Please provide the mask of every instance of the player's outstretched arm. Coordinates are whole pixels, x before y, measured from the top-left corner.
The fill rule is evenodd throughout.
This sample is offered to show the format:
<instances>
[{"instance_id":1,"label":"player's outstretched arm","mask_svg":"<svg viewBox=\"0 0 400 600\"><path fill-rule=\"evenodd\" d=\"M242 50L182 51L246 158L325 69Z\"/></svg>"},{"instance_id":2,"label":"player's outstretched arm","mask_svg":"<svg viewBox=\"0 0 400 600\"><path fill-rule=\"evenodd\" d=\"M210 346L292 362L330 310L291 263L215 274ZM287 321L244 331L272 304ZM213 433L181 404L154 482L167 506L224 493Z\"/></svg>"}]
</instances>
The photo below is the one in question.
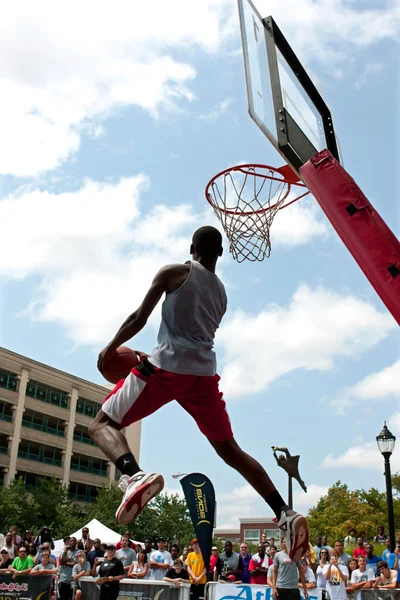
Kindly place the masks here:
<instances>
[{"instance_id":1,"label":"player's outstretched arm","mask_svg":"<svg viewBox=\"0 0 400 600\"><path fill-rule=\"evenodd\" d=\"M117 348L136 335L142 330L151 314L158 303L161 297L168 289L171 265L168 265L160 270L155 277L139 308L130 315L125 321L109 344L103 350L100 354L97 365L99 370L103 372L105 363L113 356Z\"/></svg>"}]
</instances>

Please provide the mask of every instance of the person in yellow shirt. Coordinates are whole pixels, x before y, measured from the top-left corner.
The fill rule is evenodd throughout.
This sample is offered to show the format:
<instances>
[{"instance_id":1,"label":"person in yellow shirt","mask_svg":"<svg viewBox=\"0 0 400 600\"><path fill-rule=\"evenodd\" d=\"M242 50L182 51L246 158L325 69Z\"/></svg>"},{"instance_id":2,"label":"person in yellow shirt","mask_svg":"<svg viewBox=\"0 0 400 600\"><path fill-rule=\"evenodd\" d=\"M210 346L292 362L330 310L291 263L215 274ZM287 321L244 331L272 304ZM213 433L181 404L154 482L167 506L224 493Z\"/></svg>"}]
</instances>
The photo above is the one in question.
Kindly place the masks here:
<instances>
[{"instance_id":1,"label":"person in yellow shirt","mask_svg":"<svg viewBox=\"0 0 400 600\"><path fill-rule=\"evenodd\" d=\"M198 600L204 598L204 590L207 579L206 574L207 572L197 538L192 540L191 544L193 551L188 554L186 561L187 571L189 575L191 584L190 593L190 600Z\"/></svg>"}]
</instances>

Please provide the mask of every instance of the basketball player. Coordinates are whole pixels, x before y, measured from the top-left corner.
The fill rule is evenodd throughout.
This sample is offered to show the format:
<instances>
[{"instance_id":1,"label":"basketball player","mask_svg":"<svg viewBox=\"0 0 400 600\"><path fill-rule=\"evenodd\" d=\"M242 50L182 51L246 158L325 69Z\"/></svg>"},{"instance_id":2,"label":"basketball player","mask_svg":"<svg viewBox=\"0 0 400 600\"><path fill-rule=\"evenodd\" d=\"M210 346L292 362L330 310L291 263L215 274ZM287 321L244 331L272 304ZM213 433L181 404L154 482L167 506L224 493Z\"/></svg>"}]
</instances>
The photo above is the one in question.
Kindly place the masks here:
<instances>
[{"instance_id":1,"label":"basketball player","mask_svg":"<svg viewBox=\"0 0 400 600\"><path fill-rule=\"evenodd\" d=\"M138 352L142 360L125 379L121 380L107 397L89 429L91 438L122 473L119 486L125 494L116 514L117 522L125 524L136 518L146 504L164 488L163 476L156 473L146 474L141 470L120 430L139 420L143 419L174 399L194 418L200 430L208 439L220 457L243 476L266 501L276 515L279 526L286 540L290 558L299 561L308 548L307 519L289 509L263 468L255 459L242 450L234 439L225 403L219 390L219 377L216 373L216 358L213 349L214 336L228 305L224 287L215 273L217 260L222 254L222 236L217 229L206 225L194 233L190 250L193 259L183 264L166 265L157 273L140 307L127 318L113 339L99 355L98 368L102 372L116 349L141 331L158 302L165 292L157 346L150 355Z\"/></svg>"}]
</instances>

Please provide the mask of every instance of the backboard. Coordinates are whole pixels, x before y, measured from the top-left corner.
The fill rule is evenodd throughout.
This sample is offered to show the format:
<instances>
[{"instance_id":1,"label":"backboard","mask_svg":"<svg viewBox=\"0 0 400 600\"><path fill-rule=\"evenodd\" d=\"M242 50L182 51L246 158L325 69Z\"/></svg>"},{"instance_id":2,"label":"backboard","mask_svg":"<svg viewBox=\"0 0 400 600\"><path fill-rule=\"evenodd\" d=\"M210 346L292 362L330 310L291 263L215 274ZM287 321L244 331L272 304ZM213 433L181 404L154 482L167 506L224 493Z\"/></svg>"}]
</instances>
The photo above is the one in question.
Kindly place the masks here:
<instances>
[{"instance_id":1,"label":"backboard","mask_svg":"<svg viewBox=\"0 0 400 600\"><path fill-rule=\"evenodd\" d=\"M327 148L340 163L339 154L330 110L272 17L262 18L250 0L238 0L249 112L250 116L291 167L298 173L301 166L321 150Z\"/></svg>"}]
</instances>

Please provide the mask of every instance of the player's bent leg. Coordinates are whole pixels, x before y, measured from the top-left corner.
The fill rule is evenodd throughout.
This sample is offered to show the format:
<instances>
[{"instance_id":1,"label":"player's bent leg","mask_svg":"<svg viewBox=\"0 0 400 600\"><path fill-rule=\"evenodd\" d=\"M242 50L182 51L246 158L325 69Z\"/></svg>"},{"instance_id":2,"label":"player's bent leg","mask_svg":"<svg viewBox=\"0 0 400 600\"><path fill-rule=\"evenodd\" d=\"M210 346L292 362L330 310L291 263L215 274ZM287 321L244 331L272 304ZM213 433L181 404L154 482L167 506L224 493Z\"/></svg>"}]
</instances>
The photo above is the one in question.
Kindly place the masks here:
<instances>
[{"instance_id":1,"label":"player's bent leg","mask_svg":"<svg viewBox=\"0 0 400 600\"><path fill-rule=\"evenodd\" d=\"M118 487L123 491L124 495L116 514L116 521L121 524L127 524L137 517L149 501L157 495L164 488L164 481L162 475L155 473L146 474L141 470L132 454L126 439L121 432L122 426L114 421L100 409L95 419L89 427L89 436L111 461L120 469L123 474L120 479ZM124 463L131 463L125 466L130 467L132 475L124 474Z\"/></svg>"},{"instance_id":2,"label":"player's bent leg","mask_svg":"<svg viewBox=\"0 0 400 600\"><path fill-rule=\"evenodd\" d=\"M219 456L230 466L239 472L266 501L275 513L277 517L279 527L285 539L289 555L291 559L296 561L301 559L305 554L308 549L308 529L306 519L301 515L289 509L261 464L248 454L241 449L233 437L225 441L217 441L209 440Z\"/></svg>"}]
</instances>

